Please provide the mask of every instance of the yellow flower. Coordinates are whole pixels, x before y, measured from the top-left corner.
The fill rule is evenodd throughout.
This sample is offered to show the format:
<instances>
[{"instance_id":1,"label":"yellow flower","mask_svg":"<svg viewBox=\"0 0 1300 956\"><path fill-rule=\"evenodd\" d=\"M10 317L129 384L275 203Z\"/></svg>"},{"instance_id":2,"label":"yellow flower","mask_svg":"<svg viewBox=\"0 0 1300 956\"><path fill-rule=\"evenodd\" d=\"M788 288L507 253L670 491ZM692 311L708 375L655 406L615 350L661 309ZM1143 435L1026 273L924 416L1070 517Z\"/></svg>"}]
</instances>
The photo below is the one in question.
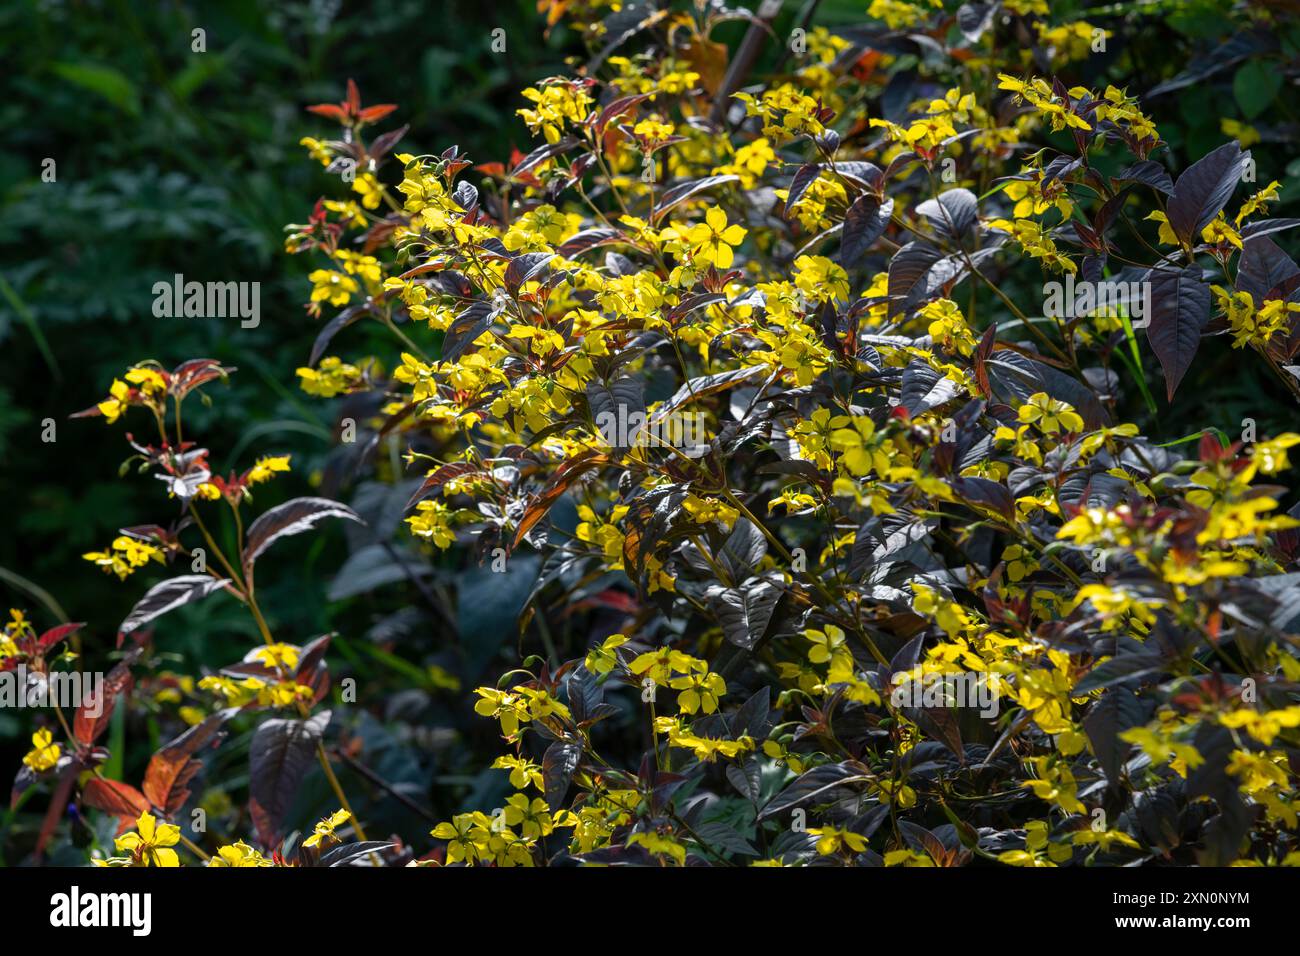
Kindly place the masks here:
<instances>
[{"instance_id":1,"label":"yellow flower","mask_svg":"<svg viewBox=\"0 0 1300 956\"><path fill-rule=\"evenodd\" d=\"M1095 831L1090 828L1073 832L1071 837L1072 843L1077 846L1098 845L1102 852L1108 853L1113 845L1118 845L1134 849L1141 849L1140 844L1128 834L1119 830L1105 830Z\"/></svg>"},{"instance_id":2,"label":"yellow flower","mask_svg":"<svg viewBox=\"0 0 1300 956\"><path fill-rule=\"evenodd\" d=\"M1035 424L1045 434L1056 434L1063 427L1070 432L1081 432L1084 427L1083 419L1068 404L1051 398L1044 392L1032 394L1018 410L1019 422Z\"/></svg>"},{"instance_id":3,"label":"yellow flower","mask_svg":"<svg viewBox=\"0 0 1300 956\"><path fill-rule=\"evenodd\" d=\"M774 739L765 740L762 748L765 755L779 762L787 764L792 772L799 774L803 773L808 767L803 755L789 750L781 741Z\"/></svg>"},{"instance_id":4,"label":"yellow flower","mask_svg":"<svg viewBox=\"0 0 1300 956\"><path fill-rule=\"evenodd\" d=\"M451 523L453 514L446 504L437 500L427 500L417 503L417 513L405 519L409 526L412 534L430 541L440 549L448 549L455 540L455 533Z\"/></svg>"},{"instance_id":5,"label":"yellow flower","mask_svg":"<svg viewBox=\"0 0 1300 956\"><path fill-rule=\"evenodd\" d=\"M845 849L858 853L865 851L866 847L866 839L859 834L852 831L828 825L820 828L810 828L806 831L811 835L818 836L816 847L819 855L825 856L840 852Z\"/></svg>"},{"instance_id":6,"label":"yellow flower","mask_svg":"<svg viewBox=\"0 0 1300 956\"><path fill-rule=\"evenodd\" d=\"M764 91L760 102L748 93L734 93L733 97L743 102L748 116L761 116L763 120L763 131L765 136L785 139L802 134L817 136L824 132L824 127L818 114L819 106L818 100L801 92L790 84L784 84L777 88Z\"/></svg>"},{"instance_id":7,"label":"yellow flower","mask_svg":"<svg viewBox=\"0 0 1300 956\"><path fill-rule=\"evenodd\" d=\"M1032 867L1054 867L1059 863L1070 858L1072 854L1070 845L1049 842L1048 825L1043 821L1029 821L1025 827L1025 837L1026 849L1005 851L998 855L999 861L1013 866ZM1042 856L1045 849L1046 857Z\"/></svg>"},{"instance_id":8,"label":"yellow flower","mask_svg":"<svg viewBox=\"0 0 1300 956\"><path fill-rule=\"evenodd\" d=\"M1077 784L1068 766L1063 763L1051 763L1052 757L1036 757L1028 760L1038 774L1038 778L1025 781L1022 785L1031 790L1039 798L1055 804L1068 812L1083 814L1087 809L1077 797Z\"/></svg>"},{"instance_id":9,"label":"yellow flower","mask_svg":"<svg viewBox=\"0 0 1300 956\"><path fill-rule=\"evenodd\" d=\"M327 301L331 306L345 306L353 294L359 291L359 285L354 279L342 273L333 270L319 269L308 274L308 280L314 285L310 297L311 302Z\"/></svg>"},{"instance_id":10,"label":"yellow flower","mask_svg":"<svg viewBox=\"0 0 1300 956\"><path fill-rule=\"evenodd\" d=\"M691 493L683 502L684 509L690 514L694 521L700 524L716 522L722 526L729 531L739 516L739 512L734 508L715 498L701 498Z\"/></svg>"},{"instance_id":11,"label":"yellow flower","mask_svg":"<svg viewBox=\"0 0 1300 956\"><path fill-rule=\"evenodd\" d=\"M1054 241L1039 223L1025 219L1017 219L1013 222L1002 218L989 223L991 228L1010 233L1028 255L1041 261L1047 266L1059 271L1077 273L1077 266L1069 257L1060 253Z\"/></svg>"},{"instance_id":12,"label":"yellow flower","mask_svg":"<svg viewBox=\"0 0 1300 956\"><path fill-rule=\"evenodd\" d=\"M1148 727L1135 727L1118 734L1121 740L1138 746L1151 760L1154 765L1161 765L1171 762L1176 772L1185 777L1188 770L1192 770L1204 763L1204 758L1194 746L1177 741L1173 735L1173 730L1158 726L1153 729Z\"/></svg>"},{"instance_id":13,"label":"yellow flower","mask_svg":"<svg viewBox=\"0 0 1300 956\"><path fill-rule=\"evenodd\" d=\"M329 166L333 160L333 156L324 143L311 137L303 137L298 144L307 148L311 158L319 162L324 166Z\"/></svg>"},{"instance_id":14,"label":"yellow flower","mask_svg":"<svg viewBox=\"0 0 1300 956\"><path fill-rule=\"evenodd\" d=\"M528 88L522 91L523 96L535 104L535 108L518 110L517 114L522 116L532 133L541 131L548 143L558 143L565 127L570 124L579 124L585 119L593 101L583 83L555 80L543 84L540 88Z\"/></svg>"},{"instance_id":15,"label":"yellow flower","mask_svg":"<svg viewBox=\"0 0 1300 956\"><path fill-rule=\"evenodd\" d=\"M520 722L530 720L527 703L523 696L517 693L499 691L493 688L481 687L475 691L482 699L475 704L475 711L482 716L495 717L500 721L503 735L511 739L517 734Z\"/></svg>"},{"instance_id":16,"label":"yellow flower","mask_svg":"<svg viewBox=\"0 0 1300 956\"><path fill-rule=\"evenodd\" d=\"M1060 211L1063 221L1069 219L1073 212L1073 206L1062 182L1058 180L1050 184L1044 184L1042 170L1035 170L1033 174L1034 178L1027 180L1015 180L1007 184L1004 190L1005 195L1016 203L1012 215L1017 219L1025 219L1031 216L1041 215L1054 206Z\"/></svg>"},{"instance_id":17,"label":"yellow flower","mask_svg":"<svg viewBox=\"0 0 1300 956\"><path fill-rule=\"evenodd\" d=\"M718 173L738 175L742 188L752 189L758 182L769 165L775 161L776 156L768 140L762 136L751 143L739 147L736 151L732 162L719 168Z\"/></svg>"},{"instance_id":18,"label":"yellow flower","mask_svg":"<svg viewBox=\"0 0 1300 956\"><path fill-rule=\"evenodd\" d=\"M1050 28L1042 22L1036 23L1040 45L1052 51L1054 63L1062 64L1068 62L1086 59L1092 51L1095 37L1094 30L1102 37L1107 38L1113 35L1110 31L1101 30L1086 21L1077 21Z\"/></svg>"},{"instance_id":19,"label":"yellow flower","mask_svg":"<svg viewBox=\"0 0 1300 956\"><path fill-rule=\"evenodd\" d=\"M927 853L913 850L909 848L889 851L884 855L884 866L889 867L899 866L917 868L931 868L935 867L934 861Z\"/></svg>"},{"instance_id":20,"label":"yellow flower","mask_svg":"<svg viewBox=\"0 0 1300 956\"><path fill-rule=\"evenodd\" d=\"M544 787L544 780L541 768L538 764L524 758L509 756L499 756L491 766L495 769L506 769L510 771L509 779L512 786L517 789L522 790L531 785L542 791Z\"/></svg>"},{"instance_id":21,"label":"yellow flower","mask_svg":"<svg viewBox=\"0 0 1300 956\"><path fill-rule=\"evenodd\" d=\"M602 643L589 651L584 660L584 666L592 673L601 675L610 673L618 664L618 657L615 650L629 640L622 634L613 634L605 639Z\"/></svg>"},{"instance_id":22,"label":"yellow flower","mask_svg":"<svg viewBox=\"0 0 1300 956\"><path fill-rule=\"evenodd\" d=\"M123 534L114 540L109 549L102 552L89 552L82 555L83 559L91 561L102 568L107 573L114 573L123 581L136 570L152 560L164 564L164 552L150 543Z\"/></svg>"},{"instance_id":23,"label":"yellow flower","mask_svg":"<svg viewBox=\"0 0 1300 956\"><path fill-rule=\"evenodd\" d=\"M301 367L296 370L302 390L311 395L326 398L331 398L350 390L358 384L361 378L361 371L351 364L343 363L338 357L330 356L322 359L316 368Z\"/></svg>"},{"instance_id":24,"label":"yellow flower","mask_svg":"<svg viewBox=\"0 0 1300 956\"><path fill-rule=\"evenodd\" d=\"M291 672L297 668L300 656L300 650L295 646L282 643L276 643L256 648L248 654L252 660L260 661L271 668L276 668Z\"/></svg>"},{"instance_id":25,"label":"yellow flower","mask_svg":"<svg viewBox=\"0 0 1300 956\"><path fill-rule=\"evenodd\" d=\"M845 210L848 205L847 192L840 182L823 175L813 180L798 199L787 211L787 218L791 215L798 220L805 231L815 234L831 227L834 221L831 209ZM780 189L775 191L777 198L788 202L789 189Z\"/></svg>"},{"instance_id":26,"label":"yellow flower","mask_svg":"<svg viewBox=\"0 0 1300 956\"><path fill-rule=\"evenodd\" d=\"M647 144L657 144L665 141L674 135L675 129L671 123L663 121L656 116L638 121L633 127L633 134Z\"/></svg>"},{"instance_id":27,"label":"yellow flower","mask_svg":"<svg viewBox=\"0 0 1300 956\"><path fill-rule=\"evenodd\" d=\"M965 356L971 355L975 350L977 343L975 335L966 323L964 316L956 303L948 299L940 299L926 305L920 312L921 317L929 321L928 332L934 341L949 351Z\"/></svg>"},{"instance_id":28,"label":"yellow flower","mask_svg":"<svg viewBox=\"0 0 1300 956\"><path fill-rule=\"evenodd\" d=\"M1300 444L1300 434L1285 432L1270 440L1255 443L1250 449L1251 463L1262 474L1271 475L1286 471L1292 466L1288 456L1288 449Z\"/></svg>"},{"instance_id":29,"label":"yellow flower","mask_svg":"<svg viewBox=\"0 0 1300 956\"><path fill-rule=\"evenodd\" d=\"M1154 221L1159 223L1158 240L1161 244L1176 245L1179 243L1178 237L1169 223L1167 216L1163 211L1155 210L1145 217L1146 221Z\"/></svg>"},{"instance_id":30,"label":"yellow flower","mask_svg":"<svg viewBox=\"0 0 1300 956\"><path fill-rule=\"evenodd\" d=\"M525 794L515 794L508 798L504 810L505 821L510 826L518 826L523 837L534 838L549 835L554 829L554 824L546 801L541 798L534 798L530 801Z\"/></svg>"},{"instance_id":31,"label":"yellow flower","mask_svg":"<svg viewBox=\"0 0 1300 956\"><path fill-rule=\"evenodd\" d=\"M1266 301L1261 309L1256 310L1253 297L1247 291L1235 291L1212 285L1212 291L1227 320L1233 334L1233 348L1239 348L1248 345L1266 345L1276 333L1283 332L1290 326L1292 314L1300 311L1300 304L1274 299Z\"/></svg>"},{"instance_id":32,"label":"yellow flower","mask_svg":"<svg viewBox=\"0 0 1300 956\"><path fill-rule=\"evenodd\" d=\"M698 223L690 227L686 234L687 241L692 244L694 257L700 262L714 265L720 269L727 269L732 265L734 257L732 247L740 245L746 234L746 230L739 225L729 224L726 211L714 205L707 210L704 223Z\"/></svg>"},{"instance_id":33,"label":"yellow flower","mask_svg":"<svg viewBox=\"0 0 1300 956\"><path fill-rule=\"evenodd\" d=\"M1057 132L1071 128L1090 131L1094 127L1071 109L1067 109L1064 100L1057 96L1050 85L1041 78L1034 78L1027 82L1019 80L1006 74L999 74L999 89L1011 91L1015 96L1031 105L1044 117L1048 120L1053 130ZM1071 90L1071 98L1075 103L1080 98ZM1086 95L1087 91L1083 89L1082 93Z\"/></svg>"},{"instance_id":34,"label":"yellow flower","mask_svg":"<svg viewBox=\"0 0 1300 956\"><path fill-rule=\"evenodd\" d=\"M383 187L376 176L368 171L356 176L352 183L352 190L360 195L362 204L365 208L373 210L378 208L382 200L383 194Z\"/></svg>"},{"instance_id":35,"label":"yellow flower","mask_svg":"<svg viewBox=\"0 0 1300 956\"><path fill-rule=\"evenodd\" d=\"M956 113L945 113L940 115L927 116L913 122L907 127L885 120L874 118L870 120L870 126L884 128L891 141L903 144L926 156L932 156L947 141L958 135L952 120Z\"/></svg>"},{"instance_id":36,"label":"yellow flower","mask_svg":"<svg viewBox=\"0 0 1300 956\"><path fill-rule=\"evenodd\" d=\"M33 749L23 757L23 764L39 774L57 765L61 755L61 746L53 741L52 732L46 728L41 728L34 733L31 738Z\"/></svg>"},{"instance_id":37,"label":"yellow flower","mask_svg":"<svg viewBox=\"0 0 1300 956\"><path fill-rule=\"evenodd\" d=\"M844 632L839 628L833 625L827 625L824 630L806 629L803 634L812 644L807 655L809 660L813 663L825 663L829 661L835 649L845 646L846 640Z\"/></svg>"},{"instance_id":38,"label":"yellow flower","mask_svg":"<svg viewBox=\"0 0 1300 956\"><path fill-rule=\"evenodd\" d=\"M487 854L493 823L484 813L477 811L454 816L452 821L440 823L430 833L436 838L449 841L447 849L447 861L451 863L464 862L472 864L477 862Z\"/></svg>"},{"instance_id":39,"label":"yellow flower","mask_svg":"<svg viewBox=\"0 0 1300 956\"><path fill-rule=\"evenodd\" d=\"M275 866L273 862L267 859L257 850L240 841L234 844L220 847L207 863L208 867L250 868Z\"/></svg>"},{"instance_id":40,"label":"yellow flower","mask_svg":"<svg viewBox=\"0 0 1300 956\"><path fill-rule=\"evenodd\" d=\"M1271 745L1276 737L1285 729L1300 727L1300 704L1285 708L1266 712L1258 711L1248 706L1220 715L1219 720L1226 727L1243 729L1250 735L1266 746Z\"/></svg>"},{"instance_id":41,"label":"yellow flower","mask_svg":"<svg viewBox=\"0 0 1300 956\"><path fill-rule=\"evenodd\" d=\"M303 841L303 847L316 847L324 841L337 842L338 838L335 835L335 829L351 819L351 813L341 808L329 817L320 821L315 825L313 833Z\"/></svg>"},{"instance_id":42,"label":"yellow flower","mask_svg":"<svg viewBox=\"0 0 1300 956\"><path fill-rule=\"evenodd\" d=\"M290 456L266 456L259 458L249 472L247 480L251 484L263 483L272 479L275 473L281 473L290 471Z\"/></svg>"},{"instance_id":43,"label":"yellow flower","mask_svg":"<svg viewBox=\"0 0 1300 956\"><path fill-rule=\"evenodd\" d=\"M129 854L133 865L146 867L150 866L170 868L179 867L178 853L168 848L177 844L180 839L180 827L170 824L158 824L152 814L144 811L137 820L137 832L127 833L115 840L116 850Z\"/></svg>"},{"instance_id":44,"label":"yellow flower","mask_svg":"<svg viewBox=\"0 0 1300 956\"><path fill-rule=\"evenodd\" d=\"M830 437L830 447L842 455L842 463L852 475L862 477L874 470L881 474L888 469L890 462L889 457L881 446L872 440L875 428L874 423L868 416L837 416L829 422L833 430Z\"/></svg>"},{"instance_id":45,"label":"yellow flower","mask_svg":"<svg viewBox=\"0 0 1300 956\"><path fill-rule=\"evenodd\" d=\"M804 255L795 260L795 284L810 300L818 302L828 300L847 301L850 289L847 273L842 267L826 257Z\"/></svg>"},{"instance_id":46,"label":"yellow flower","mask_svg":"<svg viewBox=\"0 0 1300 956\"><path fill-rule=\"evenodd\" d=\"M707 663L669 647L661 647L637 656L629 665L629 672L640 678L647 677L659 684L667 683L673 673L682 674L707 671Z\"/></svg>"},{"instance_id":47,"label":"yellow flower","mask_svg":"<svg viewBox=\"0 0 1300 956\"><path fill-rule=\"evenodd\" d=\"M638 845L642 846L653 855L671 858L679 866L684 865L686 856L686 847L670 837L654 832L639 832L631 835L627 842L627 846Z\"/></svg>"},{"instance_id":48,"label":"yellow flower","mask_svg":"<svg viewBox=\"0 0 1300 956\"><path fill-rule=\"evenodd\" d=\"M156 370L145 367L128 369L124 376L125 381L115 379L111 384L109 397L96 406L109 424L114 423L129 406L141 404L151 404L156 407L161 399L165 396L166 386L162 377Z\"/></svg>"},{"instance_id":49,"label":"yellow flower","mask_svg":"<svg viewBox=\"0 0 1300 956\"><path fill-rule=\"evenodd\" d=\"M907 2L903 0L872 0L867 11L867 15L875 19L883 20L890 29L902 29L914 26L921 22L925 19L926 14L919 4Z\"/></svg>"},{"instance_id":50,"label":"yellow flower","mask_svg":"<svg viewBox=\"0 0 1300 956\"><path fill-rule=\"evenodd\" d=\"M125 382L116 379L110 384L109 398L98 403L97 407L104 416L109 424L115 423L130 404L129 397L131 390Z\"/></svg>"},{"instance_id":51,"label":"yellow flower","mask_svg":"<svg viewBox=\"0 0 1300 956\"><path fill-rule=\"evenodd\" d=\"M714 713L718 707L718 701L727 691L724 679L719 674L695 672L670 680L670 686L680 691L677 700L679 710L683 713L689 714L701 711L706 714Z\"/></svg>"},{"instance_id":52,"label":"yellow flower","mask_svg":"<svg viewBox=\"0 0 1300 956\"><path fill-rule=\"evenodd\" d=\"M1245 149L1261 141L1260 133L1254 126L1229 118L1225 117L1220 119L1220 130L1229 137L1238 140L1241 147Z\"/></svg>"},{"instance_id":53,"label":"yellow flower","mask_svg":"<svg viewBox=\"0 0 1300 956\"><path fill-rule=\"evenodd\" d=\"M1243 247L1243 241L1238 231L1228 224L1221 212L1217 217L1203 228L1201 234L1204 242L1211 245L1232 245L1240 251Z\"/></svg>"},{"instance_id":54,"label":"yellow flower","mask_svg":"<svg viewBox=\"0 0 1300 956\"><path fill-rule=\"evenodd\" d=\"M1280 185L1279 181L1272 181L1268 186L1249 197L1243 204L1234 221L1239 225L1248 217L1257 212L1266 212L1266 203L1278 200ZM1244 149L1248 144L1244 141L1241 144Z\"/></svg>"}]
</instances>

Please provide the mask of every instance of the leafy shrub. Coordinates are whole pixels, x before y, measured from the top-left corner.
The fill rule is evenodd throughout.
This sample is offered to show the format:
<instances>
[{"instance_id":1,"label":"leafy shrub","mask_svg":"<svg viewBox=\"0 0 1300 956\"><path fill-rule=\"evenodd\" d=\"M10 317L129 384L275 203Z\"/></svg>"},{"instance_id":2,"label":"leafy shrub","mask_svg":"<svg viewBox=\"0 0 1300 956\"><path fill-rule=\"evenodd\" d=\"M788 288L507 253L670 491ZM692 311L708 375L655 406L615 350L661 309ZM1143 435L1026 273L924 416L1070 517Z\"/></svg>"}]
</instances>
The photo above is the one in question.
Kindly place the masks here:
<instances>
[{"instance_id":1,"label":"leafy shrub","mask_svg":"<svg viewBox=\"0 0 1300 956\"><path fill-rule=\"evenodd\" d=\"M584 71L529 86L518 114L540 141L532 153L476 166L458 146L423 156L400 151L404 128L377 133L396 107L364 105L353 83L342 102L311 107L342 130L303 141L314 160L352 183L289 230L288 251L315 257L308 311L324 321L299 383L310 394L339 401L340 468L373 467L400 491L406 528L428 560L370 541L348 561L353 573L384 582L477 558L485 584L460 589L460 615L507 605L525 568L513 666L475 689L471 707L494 731L471 756L515 791L496 805L471 803L402 847L370 842L331 766L359 748L323 745L332 712L356 701L326 670L329 636L306 643L272 631L258 605L254 575L277 540L365 510L314 496L253 515L250 492L290 464L273 456L223 480L182 430L185 398L229 372L214 360L133 367L91 414L153 416L158 443L132 440L138 458L185 506L179 524L132 528L90 559L125 578L154 560L198 564L150 589L118 631L132 642L163 612L223 591L248 607L265 645L194 685L186 732L153 756L139 789L101 774L103 721L79 720L60 744L42 730L20 781L57 780L47 837L69 792L132 827L107 863L173 865L181 818L200 752L229 722L253 723L247 837L212 857L232 865L382 858L503 866L555 863L827 865L1295 864L1299 662L1296 647L1300 511L1282 511L1296 434L1242 422L1240 439L1205 426L1179 442L1146 438L1157 403L1197 401L1186 386L1203 340L1235 348L1238 374L1270 378L1276 395L1300 396L1300 269L1275 240L1300 221L1268 217L1281 183L1254 181L1258 162L1236 137L1170 171L1167 141L1134 89L1073 78L1119 31L1053 17L1039 0L961 5L874 1L872 27L800 28L763 82L712 36L740 14L704 4L684 13L633 8L599 21L592 3L567 10L596 51ZM341 806L305 839L284 841L294 790L315 761ZM360 322L381 325L395 343L390 355L326 355ZM14 620L5 659L40 663L60 639ZM515 634L456 653L458 675L477 681ZM1257 11L1235 14L1245 34L1296 39ZM209 532L211 509L224 510L236 530L233 550ZM120 684L149 645L141 641L115 671ZM380 452L402 449L415 486ZM358 839L325 853L348 823Z\"/></svg>"}]
</instances>

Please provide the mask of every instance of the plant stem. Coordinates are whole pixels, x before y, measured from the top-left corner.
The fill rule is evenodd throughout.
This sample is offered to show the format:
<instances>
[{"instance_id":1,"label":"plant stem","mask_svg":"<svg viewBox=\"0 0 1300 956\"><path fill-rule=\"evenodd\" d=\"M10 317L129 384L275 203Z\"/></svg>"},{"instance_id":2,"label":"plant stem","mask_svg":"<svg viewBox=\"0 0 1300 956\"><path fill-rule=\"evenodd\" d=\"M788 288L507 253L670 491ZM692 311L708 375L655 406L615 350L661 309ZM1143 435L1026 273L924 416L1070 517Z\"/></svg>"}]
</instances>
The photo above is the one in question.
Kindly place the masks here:
<instances>
[{"instance_id":1,"label":"plant stem","mask_svg":"<svg viewBox=\"0 0 1300 956\"><path fill-rule=\"evenodd\" d=\"M323 745L318 741L316 746L318 759L332 789L342 808L350 814L355 831L360 841L366 841L367 837L361 823L351 806L338 779L333 770Z\"/></svg>"}]
</instances>

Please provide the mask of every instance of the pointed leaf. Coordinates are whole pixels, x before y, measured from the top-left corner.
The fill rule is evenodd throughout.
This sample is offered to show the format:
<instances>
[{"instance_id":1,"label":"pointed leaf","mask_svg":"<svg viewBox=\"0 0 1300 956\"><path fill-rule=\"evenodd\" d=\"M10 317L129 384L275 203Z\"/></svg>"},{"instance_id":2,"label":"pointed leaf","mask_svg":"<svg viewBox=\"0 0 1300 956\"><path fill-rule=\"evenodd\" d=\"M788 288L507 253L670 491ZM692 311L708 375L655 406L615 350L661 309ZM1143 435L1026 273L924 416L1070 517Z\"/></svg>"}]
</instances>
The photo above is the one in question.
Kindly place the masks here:
<instances>
[{"instance_id":1,"label":"pointed leaf","mask_svg":"<svg viewBox=\"0 0 1300 956\"><path fill-rule=\"evenodd\" d=\"M117 645L120 647L126 635L164 614L176 608L201 599L230 583L225 579L214 578L208 575L186 575L162 581L149 590L135 606L118 628Z\"/></svg>"},{"instance_id":2,"label":"pointed leaf","mask_svg":"<svg viewBox=\"0 0 1300 956\"><path fill-rule=\"evenodd\" d=\"M1243 163L1250 155L1248 151L1244 153L1235 140L1218 148L1193 164L1179 177L1169 198L1167 209L1168 222L1175 235L1185 244L1192 244L1206 225L1213 220L1224 207L1241 178Z\"/></svg>"},{"instance_id":3,"label":"pointed leaf","mask_svg":"<svg viewBox=\"0 0 1300 956\"><path fill-rule=\"evenodd\" d=\"M578 766L582 753L582 748L574 743L562 740L556 740L547 748L542 761L542 768L545 798L550 811L554 813L561 807L574 773Z\"/></svg>"},{"instance_id":4,"label":"pointed leaf","mask_svg":"<svg viewBox=\"0 0 1300 956\"><path fill-rule=\"evenodd\" d=\"M1122 769L1133 746L1119 739L1119 734L1145 722L1145 710L1137 696L1125 688L1118 687L1107 690L1090 708L1083 720L1083 725L1104 773L1110 783L1115 784L1119 781Z\"/></svg>"},{"instance_id":5,"label":"pointed leaf","mask_svg":"<svg viewBox=\"0 0 1300 956\"><path fill-rule=\"evenodd\" d=\"M124 822L135 822L141 814L151 810L150 801L136 788L123 782L93 776L83 787L81 799L84 804L114 815Z\"/></svg>"},{"instance_id":6,"label":"pointed leaf","mask_svg":"<svg viewBox=\"0 0 1300 956\"><path fill-rule=\"evenodd\" d=\"M142 785L144 794L152 804L170 817L183 807L190 794L187 785L201 768L201 763L192 757L198 750L212 742L225 722L235 711L223 710L208 717L200 723L191 727L155 753L149 762Z\"/></svg>"},{"instance_id":7,"label":"pointed leaf","mask_svg":"<svg viewBox=\"0 0 1300 956\"><path fill-rule=\"evenodd\" d=\"M115 707L117 696L129 692L133 682L129 668L139 656L140 652L137 648L132 651L108 673L98 691L92 690L78 708L74 717L73 732L76 739L85 746L92 746L107 728Z\"/></svg>"},{"instance_id":8,"label":"pointed leaf","mask_svg":"<svg viewBox=\"0 0 1300 956\"><path fill-rule=\"evenodd\" d=\"M766 631L782 593L781 589L771 582L761 578L754 578L739 588L710 587L706 593L708 605L718 619L727 640L745 650L752 650Z\"/></svg>"},{"instance_id":9,"label":"pointed leaf","mask_svg":"<svg viewBox=\"0 0 1300 956\"><path fill-rule=\"evenodd\" d=\"M858 197L848 209L843 226L840 250L840 264L847 269L853 266L882 235L890 220L894 206L892 198L882 201L868 192Z\"/></svg>"},{"instance_id":10,"label":"pointed leaf","mask_svg":"<svg viewBox=\"0 0 1300 956\"><path fill-rule=\"evenodd\" d=\"M261 841L268 846L277 842L284 817L290 807L304 776L316 757L316 750L331 716L329 711L324 711L306 720L273 718L265 721L257 728L250 745L250 796L249 809Z\"/></svg>"},{"instance_id":11,"label":"pointed leaf","mask_svg":"<svg viewBox=\"0 0 1300 956\"><path fill-rule=\"evenodd\" d=\"M310 530L319 522L328 518L341 518L366 523L351 508L333 500L316 497L304 497L293 499L263 513L248 529L243 556L244 568L250 568L259 556L275 541Z\"/></svg>"},{"instance_id":12,"label":"pointed leaf","mask_svg":"<svg viewBox=\"0 0 1300 956\"><path fill-rule=\"evenodd\" d=\"M1181 270L1153 269L1146 274L1146 281L1150 283L1151 316L1146 331L1147 337L1163 369L1167 387L1167 395L1170 401L1192 361L1200 342L1202 332L1209 319L1211 310L1211 293L1209 285L1204 281L1200 267L1190 266Z\"/></svg>"}]
</instances>

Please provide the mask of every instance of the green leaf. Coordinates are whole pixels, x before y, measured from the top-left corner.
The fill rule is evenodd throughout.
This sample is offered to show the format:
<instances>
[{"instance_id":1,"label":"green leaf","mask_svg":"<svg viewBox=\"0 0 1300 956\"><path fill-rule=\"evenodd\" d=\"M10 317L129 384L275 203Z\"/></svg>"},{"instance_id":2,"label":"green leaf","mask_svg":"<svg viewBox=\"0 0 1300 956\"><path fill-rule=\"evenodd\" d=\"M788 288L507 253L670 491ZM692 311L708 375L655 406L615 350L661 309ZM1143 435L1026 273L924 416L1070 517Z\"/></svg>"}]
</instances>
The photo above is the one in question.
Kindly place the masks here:
<instances>
[{"instance_id":1,"label":"green leaf","mask_svg":"<svg viewBox=\"0 0 1300 956\"><path fill-rule=\"evenodd\" d=\"M135 86L124 74L112 67L66 62L53 64L54 71L63 79L101 96L115 106L134 117L138 117L141 111L138 92Z\"/></svg>"},{"instance_id":2,"label":"green leaf","mask_svg":"<svg viewBox=\"0 0 1300 956\"><path fill-rule=\"evenodd\" d=\"M1277 64L1264 60L1249 60L1238 69L1233 79L1233 91L1237 102L1247 119L1253 119L1262 114L1277 96L1283 81L1283 75Z\"/></svg>"}]
</instances>

